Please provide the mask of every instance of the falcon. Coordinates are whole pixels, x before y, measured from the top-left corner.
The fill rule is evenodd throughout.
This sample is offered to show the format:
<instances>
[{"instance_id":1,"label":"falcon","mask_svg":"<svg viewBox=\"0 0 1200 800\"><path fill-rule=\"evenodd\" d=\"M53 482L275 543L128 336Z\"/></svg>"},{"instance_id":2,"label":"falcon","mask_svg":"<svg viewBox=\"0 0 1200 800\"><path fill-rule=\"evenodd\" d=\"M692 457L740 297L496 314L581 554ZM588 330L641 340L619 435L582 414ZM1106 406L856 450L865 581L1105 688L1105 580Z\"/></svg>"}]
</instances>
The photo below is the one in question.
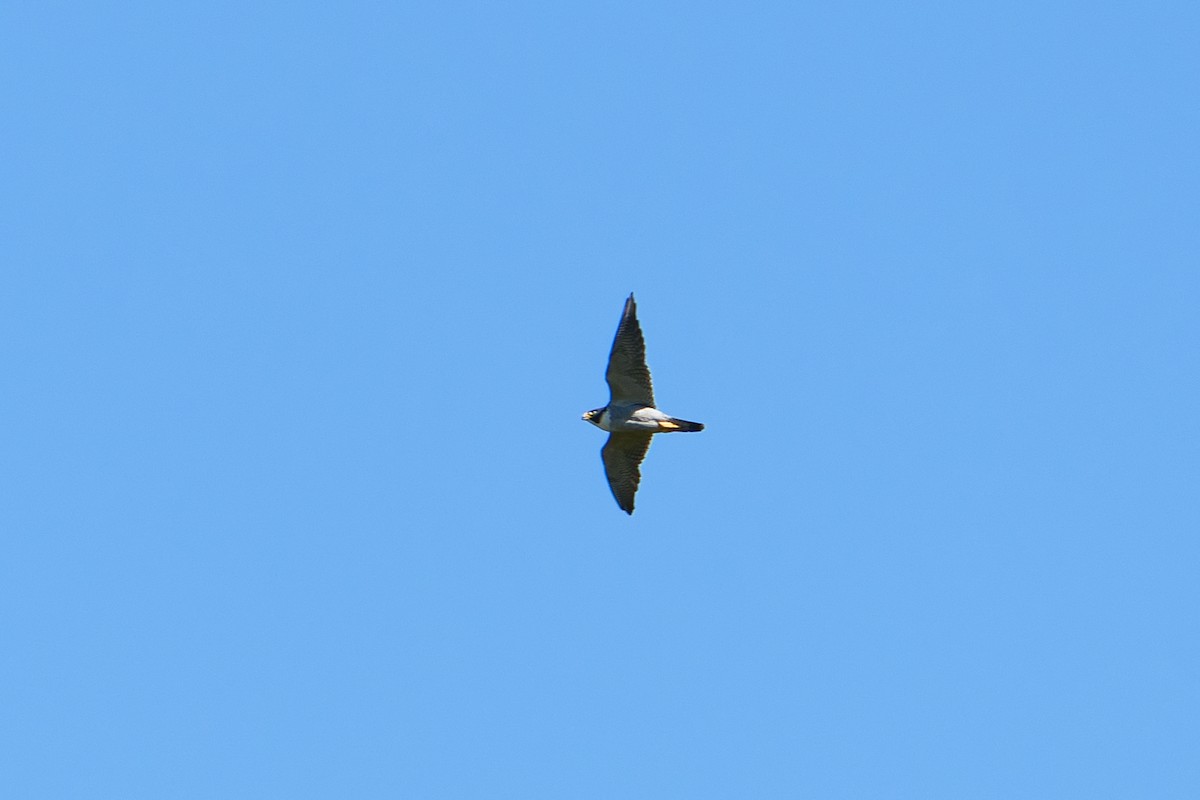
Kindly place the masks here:
<instances>
[{"instance_id":1,"label":"falcon","mask_svg":"<svg viewBox=\"0 0 1200 800\"><path fill-rule=\"evenodd\" d=\"M676 432L697 432L705 429L703 424L672 417L656 409L649 369L646 364L644 339L636 314L636 304L632 293L626 301L610 354L606 374L611 397L607 406L585 412L581 418L610 433L601 453L607 479L618 506L628 514L633 514L635 496L640 480L640 465L647 453L653 434Z\"/></svg>"}]
</instances>

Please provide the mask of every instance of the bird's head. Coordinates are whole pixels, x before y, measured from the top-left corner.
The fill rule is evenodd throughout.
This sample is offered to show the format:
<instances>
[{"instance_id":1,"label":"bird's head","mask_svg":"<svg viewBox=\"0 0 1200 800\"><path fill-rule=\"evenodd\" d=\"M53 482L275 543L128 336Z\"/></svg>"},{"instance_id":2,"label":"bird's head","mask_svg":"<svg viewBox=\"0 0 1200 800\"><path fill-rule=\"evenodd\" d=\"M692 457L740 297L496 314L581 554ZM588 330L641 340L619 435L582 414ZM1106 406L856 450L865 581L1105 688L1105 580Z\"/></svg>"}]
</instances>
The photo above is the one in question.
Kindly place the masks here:
<instances>
[{"instance_id":1,"label":"bird's head","mask_svg":"<svg viewBox=\"0 0 1200 800\"><path fill-rule=\"evenodd\" d=\"M595 425L599 426L602 413L605 409L599 409L589 410L582 415L582 419Z\"/></svg>"}]
</instances>

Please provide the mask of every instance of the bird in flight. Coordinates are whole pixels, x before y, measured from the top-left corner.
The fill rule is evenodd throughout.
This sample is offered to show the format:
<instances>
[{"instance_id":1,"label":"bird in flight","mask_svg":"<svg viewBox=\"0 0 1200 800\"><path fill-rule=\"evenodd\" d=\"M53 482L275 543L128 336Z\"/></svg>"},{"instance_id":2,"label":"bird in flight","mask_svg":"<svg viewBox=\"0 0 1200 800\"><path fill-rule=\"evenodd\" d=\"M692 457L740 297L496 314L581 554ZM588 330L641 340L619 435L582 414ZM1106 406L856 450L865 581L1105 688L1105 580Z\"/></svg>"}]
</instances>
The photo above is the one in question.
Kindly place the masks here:
<instances>
[{"instance_id":1,"label":"bird in flight","mask_svg":"<svg viewBox=\"0 0 1200 800\"><path fill-rule=\"evenodd\" d=\"M672 417L658 410L655 406L650 373L645 361L645 346L642 332L636 314L636 304L632 293L626 301L609 357L606 378L610 391L610 398L607 406L585 412L581 418L610 433L601 453L607 479L618 506L632 516L635 496L640 480L640 465L648 450L653 435L657 433L702 431L705 425Z\"/></svg>"}]
</instances>

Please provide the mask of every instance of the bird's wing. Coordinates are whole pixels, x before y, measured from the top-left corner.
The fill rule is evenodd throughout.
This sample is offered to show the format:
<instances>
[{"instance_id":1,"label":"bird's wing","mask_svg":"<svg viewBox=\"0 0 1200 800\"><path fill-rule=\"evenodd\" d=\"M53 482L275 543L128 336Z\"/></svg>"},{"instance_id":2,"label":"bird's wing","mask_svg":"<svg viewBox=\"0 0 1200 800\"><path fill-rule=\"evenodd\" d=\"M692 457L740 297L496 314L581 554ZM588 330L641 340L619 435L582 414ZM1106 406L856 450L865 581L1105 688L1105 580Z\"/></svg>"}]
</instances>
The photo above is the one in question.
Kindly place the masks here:
<instances>
[{"instance_id":1,"label":"bird's wing","mask_svg":"<svg viewBox=\"0 0 1200 800\"><path fill-rule=\"evenodd\" d=\"M634 404L655 406L650 373L645 361L645 347L643 335L636 314L636 305L632 293L626 302L610 354L606 375L606 380L610 389L610 405L625 405Z\"/></svg>"},{"instance_id":2,"label":"bird's wing","mask_svg":"<svg viewBox=\"0 0 1200 800\"><path fill-rule=\"evenodd\" d=\"M650 445L652 434L646 433L626 433L611 433L602 451L602 457L608 482L619 507L628 514L632 514L634 509L634 499L640 480L640 471L639 466L646 454Z\"/></svg>"}]
</instances>

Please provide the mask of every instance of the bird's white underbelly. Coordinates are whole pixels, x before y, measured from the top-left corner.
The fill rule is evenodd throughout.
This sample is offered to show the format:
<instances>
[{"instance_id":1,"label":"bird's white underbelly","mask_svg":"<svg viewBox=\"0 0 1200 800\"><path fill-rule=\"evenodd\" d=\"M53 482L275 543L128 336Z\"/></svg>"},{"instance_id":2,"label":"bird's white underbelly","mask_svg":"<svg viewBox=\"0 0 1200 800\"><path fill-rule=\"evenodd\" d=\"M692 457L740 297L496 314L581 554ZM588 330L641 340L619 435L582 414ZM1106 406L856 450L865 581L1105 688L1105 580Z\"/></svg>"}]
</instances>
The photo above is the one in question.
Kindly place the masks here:
<instances>
[{"instance_id":1,"label":"bird's white underbelly","mask_svg":"<svg viewBox=\"0 0 1200 800\"><path fill-rule=\"evenodd\" d=\"M660 430L658 421L669 419L668 415L649 407L635 409L632 413L620 413L620 422L614 422L608 408L602 413L599 423L599 427L610 432L648 431L653 432Z\"/></svg>"}]
</instances>

